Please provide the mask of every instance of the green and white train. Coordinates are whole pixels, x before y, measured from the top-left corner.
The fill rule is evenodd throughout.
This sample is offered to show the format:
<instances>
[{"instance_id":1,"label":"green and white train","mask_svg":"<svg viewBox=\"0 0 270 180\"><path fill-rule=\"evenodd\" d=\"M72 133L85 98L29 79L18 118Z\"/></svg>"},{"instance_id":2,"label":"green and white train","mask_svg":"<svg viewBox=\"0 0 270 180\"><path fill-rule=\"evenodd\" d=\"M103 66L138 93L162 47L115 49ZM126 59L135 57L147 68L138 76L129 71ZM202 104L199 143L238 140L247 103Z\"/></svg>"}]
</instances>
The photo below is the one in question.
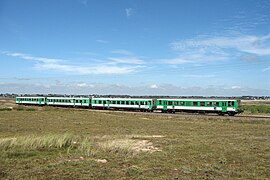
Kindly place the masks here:
<instances>
[{"instance_id":1,"label":"green and white train","mask_svg":"<svg viewBox=\"0 0 270 180\"><path fill-rule=\"evenodd\" d=\"M16 103L24 105L40 105L55 106L76 107L80 107L100 109L113 109L146 111L150 112L157 111L173 113L178 112L206 113L216 113L220 115L229 114L227 115L233 116L236 114L240 113L243 111L239 108L240 104L240 100L230 99L180 99L162 98L158 99L140 98L99 98L95 97L91 98L67 97L16 97Z\"/></svg>"}]
</instances>

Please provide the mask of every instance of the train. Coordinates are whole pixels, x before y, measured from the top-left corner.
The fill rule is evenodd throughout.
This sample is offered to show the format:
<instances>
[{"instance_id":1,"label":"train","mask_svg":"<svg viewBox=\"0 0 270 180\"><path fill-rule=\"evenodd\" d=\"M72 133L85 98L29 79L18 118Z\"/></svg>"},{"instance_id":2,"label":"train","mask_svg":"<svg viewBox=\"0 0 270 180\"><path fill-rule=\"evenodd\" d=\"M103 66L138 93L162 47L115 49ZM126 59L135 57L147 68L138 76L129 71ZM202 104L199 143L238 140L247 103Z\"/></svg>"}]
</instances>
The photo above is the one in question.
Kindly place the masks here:
<instances>
[{"instance_id":1,"label":"train","mask_svg":"<svg viewBox=\"0 0 270 180\"><path fill-rule=\"evenodd\" d=\"M93 109L105 109L126 110L130 110L146 112L154 112L171 113L180 112L203 113L201 114L210 113L215 113L219 115L226 115L233 116L242 112L243 112L240 108L241 100L231 99L191 99L154 98L155 99L147 98L127 98L95 97L45 97L41 96L35 97L25 97L21 96L16 98L16 104L23 105L55 106L70 107L81 107Z\"/></svg>"}]
</instances>

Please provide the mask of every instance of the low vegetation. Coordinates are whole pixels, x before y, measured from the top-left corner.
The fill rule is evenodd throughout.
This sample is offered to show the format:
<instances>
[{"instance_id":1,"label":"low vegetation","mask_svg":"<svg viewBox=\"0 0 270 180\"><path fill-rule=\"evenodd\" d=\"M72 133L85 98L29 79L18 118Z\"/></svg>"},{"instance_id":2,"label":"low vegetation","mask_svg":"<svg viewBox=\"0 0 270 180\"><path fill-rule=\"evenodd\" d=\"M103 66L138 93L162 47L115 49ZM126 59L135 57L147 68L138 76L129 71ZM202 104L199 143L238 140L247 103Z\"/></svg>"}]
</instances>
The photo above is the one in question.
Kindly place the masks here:
<instances>
[{"instance_id":1,"label":"low vegetation","mask_svg":"<svg viewBox=\"0 0 270 180\"><path fill-rule=\"evenodd\" d=\"M247 120L233 120L229 117L219 118L212 117L198 118L183 118L172 116L157 116L144 114L107 111L76 110L69 108L60 108L21 106L22 109L32 108L36 111L18 110L14 106L12 110L0 111L0 179L103 179L186 179L267 179L270 175L269 171L270 163L270 121L266 120L257 121Z\"/></svg>"},{"instance_id":2,"label":"low vegetation","mask_svg":"<svg viewBox=\"0 0 270 180\"><path fill-rule=\"evenodd\" d=\"M246 114L270 114L270 105L242 105L242 108Z\"/></svg>"}]
</instances>

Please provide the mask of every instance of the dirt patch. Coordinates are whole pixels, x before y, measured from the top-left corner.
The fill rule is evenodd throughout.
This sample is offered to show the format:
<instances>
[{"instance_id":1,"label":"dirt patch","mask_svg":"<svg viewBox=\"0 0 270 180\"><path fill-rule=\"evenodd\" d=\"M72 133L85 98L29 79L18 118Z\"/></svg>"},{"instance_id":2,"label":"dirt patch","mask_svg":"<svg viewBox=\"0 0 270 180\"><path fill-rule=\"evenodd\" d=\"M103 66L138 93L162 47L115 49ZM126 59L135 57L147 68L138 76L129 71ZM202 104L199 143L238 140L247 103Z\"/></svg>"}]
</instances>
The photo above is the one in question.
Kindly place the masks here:
<instances>
[{"instance_id":1,"label":"dirt patch","mask_svg":"<svg viewBox=\"0 0 270 180\"><path fill-rule=\"evenodd\" d=\"M13 109L13 108L18 106L15 102L14 100L0 100L0 107L3 108L9 108Z\"/></svg>"},{"instance_id":2,"label":"dirt patch","mask_svg":"<svg viewBox=\"0 0 270 180\"><path fill-rule=\"evenodd\" d=\"M153 146L153 143L148 140L132 139L126 138L122 138L124 139L113 139L104 141L99 143L99 146L106 149L117 151L123 151L130 152L134 154L136 154L140 152L148 152L153 153L151 152L162 151L158 148Z\"/></svg>"},{"instance_id":3,"label":"dirt patch","mask_svg":"<svg viewBox=\"0 0 270 180\"><path fill-rule=\"evenodd\" d=\"M162 135L133 135L130 137L135 138L162 138L166 136Z\"/></svg>"},{"instance_id":4,"label":"dirt patch","mask_svg":"<svg viewBox=\"0 0 270 180\"><path fill-rule=\"evenodd\" d=\"M101 163L106 163L109 162L105 159L95 159L96 162Z\"/></svg>"}]
</instances>

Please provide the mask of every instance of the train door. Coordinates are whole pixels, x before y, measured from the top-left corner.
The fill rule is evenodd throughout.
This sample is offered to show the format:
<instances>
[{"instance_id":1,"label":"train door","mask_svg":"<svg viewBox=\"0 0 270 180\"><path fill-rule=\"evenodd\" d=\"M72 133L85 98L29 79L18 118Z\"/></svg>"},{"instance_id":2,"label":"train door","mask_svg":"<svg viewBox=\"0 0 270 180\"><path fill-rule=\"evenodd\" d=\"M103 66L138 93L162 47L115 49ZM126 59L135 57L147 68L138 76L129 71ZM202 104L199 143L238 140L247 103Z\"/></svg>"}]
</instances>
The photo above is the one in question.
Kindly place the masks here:
<instances>
[{"instance_id":1,"label":"train door","mask_svg":"<svg viewBox=\"0 0 270 180\"><path fill-rule=\"evenodd\" d=\"M106 105L106 100L102 100L103 104L103 109L105 109Z\"/></svg>"},{"instance_id":2,"label":"train door","mask_svg":"<svg viewBox=\"0 0 270 180\"><path fill-rule=\"evenodd\" d=\"M168 102L169 101L165 100L163 102L163 110L167 111L168 110L167 105L168 107Z\"/></svg>"},{"instance_id":3,"label":"train door","mask_svg":"<svg viewBox=\"0 0 270 180\"><path fill-rule=\"evenodd\" d=\"M110 100L107 100L107 108L110 109Z\"/></svg>"},{"instance_id":4,"label":"train door","mask_svg":"<svg viewBox=\"0 0 270 180\"><path fill-rule=\"evenodd\" d=\"M223 101L222 103L221 101L222 107L222 112L226 112L227 110L227 102Z\"/></svg>"}]
</instances>

